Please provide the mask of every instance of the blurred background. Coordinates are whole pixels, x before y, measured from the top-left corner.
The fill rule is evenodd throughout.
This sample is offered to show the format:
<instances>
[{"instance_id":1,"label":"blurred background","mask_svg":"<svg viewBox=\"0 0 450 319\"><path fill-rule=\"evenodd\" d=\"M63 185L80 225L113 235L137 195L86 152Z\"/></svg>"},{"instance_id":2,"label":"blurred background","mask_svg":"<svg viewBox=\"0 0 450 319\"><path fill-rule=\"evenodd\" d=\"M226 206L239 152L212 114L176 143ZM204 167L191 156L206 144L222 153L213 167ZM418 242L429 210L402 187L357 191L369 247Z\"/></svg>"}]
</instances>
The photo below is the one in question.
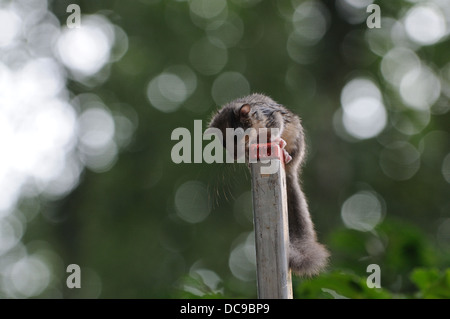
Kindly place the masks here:
<instances>
[{"instance_id":1,"label":"blurred background","mask_svg":"<svg viewBox=\"0 0 450 319\"><path fill-rule=\"evenodd\" d=\"M450 298L450 2L446 0L375 1L371 0L304 1L218 0L151 0L129 1L0 0L0 298L163 298L212 297L256 298L255 264L250 175L245 164L173 163L170 154L176 142L170 138L174 128L184 127L194 134L194 120L202 120L204 129L215 110L229 100L254 92L266 93L302 117L309 147L307 161L303 171L303 185L320 241L329 247L333 258L326 273L313 279L293 278L295 298ZM381 271L381 289L367 288L368 265L379 264ZM66 282L70 263L81 267L81 288L68 289ZM77 4L81 10L80 26L73 29L74 16L69 4ZM369 4L379 5L380 28L368 28L377 20L376 11L366 11Z\"/></svg>"}]
</instances>

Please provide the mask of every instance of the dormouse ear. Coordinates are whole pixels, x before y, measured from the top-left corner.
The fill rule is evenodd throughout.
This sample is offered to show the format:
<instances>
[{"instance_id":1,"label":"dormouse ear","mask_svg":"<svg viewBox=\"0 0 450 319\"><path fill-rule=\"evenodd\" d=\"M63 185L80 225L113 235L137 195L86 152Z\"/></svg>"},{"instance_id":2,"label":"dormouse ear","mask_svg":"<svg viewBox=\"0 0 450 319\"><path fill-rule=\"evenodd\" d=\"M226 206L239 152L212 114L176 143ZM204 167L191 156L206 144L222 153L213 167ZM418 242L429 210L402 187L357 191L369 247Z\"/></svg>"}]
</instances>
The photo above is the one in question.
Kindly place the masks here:
<instances>
[{"instance_id":1,"label":"dormouse ear","mask_svg":"<svg viewBox=\"0 0 450 319\"><path fill-rule=\"evenodd\" d=\"M242 117L248 117L248 115L251 109L251 106L249 104L246 104L242 105L239 112L241 118Z\"/></svg>"}]
</instances>

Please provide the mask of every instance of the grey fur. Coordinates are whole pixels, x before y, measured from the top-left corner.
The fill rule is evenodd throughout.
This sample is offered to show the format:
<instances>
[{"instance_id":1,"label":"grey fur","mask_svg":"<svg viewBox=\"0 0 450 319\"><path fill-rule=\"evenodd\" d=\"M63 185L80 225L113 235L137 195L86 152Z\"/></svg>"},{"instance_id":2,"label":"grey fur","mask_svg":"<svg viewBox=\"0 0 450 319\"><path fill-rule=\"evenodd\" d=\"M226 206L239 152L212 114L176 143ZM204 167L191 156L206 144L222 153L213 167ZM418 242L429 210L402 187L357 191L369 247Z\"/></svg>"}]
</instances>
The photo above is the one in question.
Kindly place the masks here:
<instances>
[{"instance_id":1,"label":"grey fur","mask_svg":"<svg viewBox=\"0 0 450 319\"><path fill-rule=\"evenodd\" d=\"M286 108L265 95L259 94L252 94L235 100L223 106L213 117L209 126L217 128L222 131L224 139L226 139L226 128L236 128L240 127L245 130L250 127L259 128L279 128L283 139L287 142L285 149L292 157L292 161L286 164L286 176L288 205L290 244L289 260L292 271L301 276L309 276L316 275L325 268L328 262L329 253L325 247L317 241L317 237L309 211L306 199L300 185L299 176L305 153L305 144L303 128L299 117ZM240 111L242 106L247 104L252 106L248 116L241 116ZM248 144L245 149L248 150Z\"/></svg>"}]
</instances>

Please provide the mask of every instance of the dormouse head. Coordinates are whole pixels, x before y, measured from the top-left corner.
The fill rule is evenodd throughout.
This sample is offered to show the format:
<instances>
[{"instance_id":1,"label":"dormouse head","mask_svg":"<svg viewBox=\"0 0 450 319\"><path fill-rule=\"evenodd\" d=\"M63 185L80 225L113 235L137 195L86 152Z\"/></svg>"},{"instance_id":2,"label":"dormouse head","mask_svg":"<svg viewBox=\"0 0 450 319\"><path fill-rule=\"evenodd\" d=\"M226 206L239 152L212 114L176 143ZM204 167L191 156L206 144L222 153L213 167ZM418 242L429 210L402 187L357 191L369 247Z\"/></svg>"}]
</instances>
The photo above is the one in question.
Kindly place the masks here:
<instances>
[{"instance_id":1,"label":"dormouse head","mask_svg":"<svg viewBox=\"0 0 450 319\"><path fill-rule=\"evenodd\" d=\"M265 120L268 115L264 110L264 105L268 109L272 106L279 105L267 96L260 94L253 94L232 101L224 105L213 117L208 127L214 127L223 130L223 128L235 128L242 127L244 130L250 127L265 127Z\"/></svg>"},{"instance_id":2,"label":"dormouse head","mask_svg":"<svg viewBox=\"0 0 450 319\"><path fill-rule=\"evenodd\" d=\"M258 129L266 127L267 114L264 110L264 106L276 105L276 102L264 95L260 94L253 94L248 96L236 99L224 105L213 117L209 125L209 128L215 128L221 130L222 144L228 151L233 152L235 158L237 158L237 151L239 147L243 143L247 154L249 142L256 138ZM232 138L229 137L230 129L237 130L241 130L242 135L237 134Z\"/></svg>"}]
</instances>

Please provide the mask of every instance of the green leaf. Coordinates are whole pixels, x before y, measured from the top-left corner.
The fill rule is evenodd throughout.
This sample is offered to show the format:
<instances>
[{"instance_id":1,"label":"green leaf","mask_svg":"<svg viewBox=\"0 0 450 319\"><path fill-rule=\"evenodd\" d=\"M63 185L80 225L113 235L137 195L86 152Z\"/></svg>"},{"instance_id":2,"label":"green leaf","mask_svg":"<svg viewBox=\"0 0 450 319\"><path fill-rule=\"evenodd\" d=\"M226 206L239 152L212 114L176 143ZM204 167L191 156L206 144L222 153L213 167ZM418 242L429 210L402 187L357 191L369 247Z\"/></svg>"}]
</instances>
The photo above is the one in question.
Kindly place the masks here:
<instances>
[{"instance_id":1,"label":"green leaf","mask_svg":"<svg viewBox=\"0 0 450 319\"><path fill-rule=\"evenodd\" d=\"M428 289L432 284L434 282L439 279L440 275L438 269L432 268L416 268L412 273L410 277L412 282L416 284L422 291Z\"/></svg>"},{"instance_id":2,"label":"green leaf","mask_svg":"<svg viewBox=\"0 0 450 319\"><path fill-rule=\"evenodd\" d=\"M450 268L442 272L434 268L427 269L423 268L415 269L411 275L411 280L419 287L420 291L417 296L428 299L433 299L450 298Z\"/></svg>"}]
</instances>

